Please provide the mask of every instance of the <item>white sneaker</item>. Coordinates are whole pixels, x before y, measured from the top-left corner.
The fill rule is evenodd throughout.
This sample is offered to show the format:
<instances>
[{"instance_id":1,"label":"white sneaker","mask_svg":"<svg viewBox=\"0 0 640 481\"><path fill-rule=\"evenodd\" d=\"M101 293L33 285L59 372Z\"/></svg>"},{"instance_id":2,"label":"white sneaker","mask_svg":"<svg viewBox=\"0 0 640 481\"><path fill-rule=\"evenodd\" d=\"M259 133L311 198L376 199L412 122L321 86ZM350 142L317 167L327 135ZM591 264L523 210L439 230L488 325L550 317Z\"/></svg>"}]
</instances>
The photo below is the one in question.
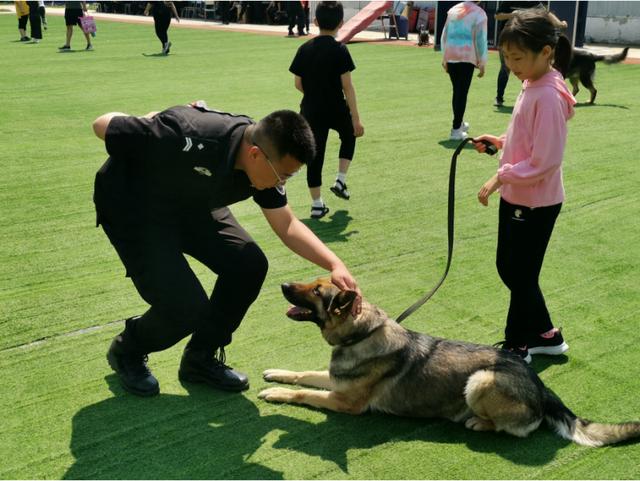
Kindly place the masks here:
<instances>
[{"instance_id":1,"label":"white sneaker","mask_svg":"<svg viewBox=\"0 0 640 481\"><path fill-rule=\"evenodd\" d=\"M460 129L464 131L464 132L468 132L470 125L469 127L469 123L463 121L460 127Z\"/></svg>"},{"instance_id":2,"label":"white sneaker","mask_svg":"<svg viewBox=\"0 0 640 481\"><path fill-rule=\"evenodd\" d=\"M466 132L461 128L457 129L453 129L451 130L449 139L452 140L463 140L467 138L468 136Z\"/></svg>"}]
</instances>

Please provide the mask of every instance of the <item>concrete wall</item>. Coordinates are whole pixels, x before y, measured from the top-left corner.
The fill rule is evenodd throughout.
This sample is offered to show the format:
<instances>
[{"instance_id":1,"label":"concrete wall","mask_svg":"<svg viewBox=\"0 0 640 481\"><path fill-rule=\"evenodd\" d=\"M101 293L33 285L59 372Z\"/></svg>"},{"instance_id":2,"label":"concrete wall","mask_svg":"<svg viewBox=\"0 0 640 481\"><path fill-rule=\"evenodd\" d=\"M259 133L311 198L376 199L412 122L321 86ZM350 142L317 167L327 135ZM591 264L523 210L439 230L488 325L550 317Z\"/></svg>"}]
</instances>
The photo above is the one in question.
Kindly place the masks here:
<instances>
[{"instance_id":1,"label":"concrete wall","mask_svg":"<svg viewBox=\"0 0 640 481\"><path fill-rule=\"evenodd\" d=\"M588 5L587 16L587 22L585 32L585 41L591 43L601 43L631 45L640 45L640 2L632 1L590 1Z\"/></svg>"}]
</instances>

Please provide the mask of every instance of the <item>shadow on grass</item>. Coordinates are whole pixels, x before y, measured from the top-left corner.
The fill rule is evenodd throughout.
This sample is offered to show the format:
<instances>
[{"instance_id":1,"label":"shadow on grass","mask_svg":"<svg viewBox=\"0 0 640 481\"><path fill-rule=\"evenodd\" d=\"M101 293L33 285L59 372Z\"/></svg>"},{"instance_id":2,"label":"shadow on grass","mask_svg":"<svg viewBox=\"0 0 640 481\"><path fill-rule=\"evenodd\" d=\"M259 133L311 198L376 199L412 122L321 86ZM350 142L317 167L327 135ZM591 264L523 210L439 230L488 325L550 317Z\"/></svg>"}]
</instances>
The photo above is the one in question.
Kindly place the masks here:
<instances>
[{"instance_id":1,"label":"shadow on grass","mask_svg":"<svg viewBox=\"0 0 640 481\"><path fill-rule=\"evenodd\" d=\"M426 443L451 444L455 445L464 444L472 451L498 455L516 464L528 466L542 466L553 460L558 450L567 445L568 441L558 437L544 427L524 439L518 438L502 433L477 432L466 429L463 425L440 419L403 418L381 414L368 414L357 416L328 412L326 421L315 425L314 435L318 440L331 439L331 443L323 442L310 442L306 432L291 432L283 435L272 447L300 451L311 456L315 456L334 463L345 473L349 474L347 455L351 449L371 449L387 443L396 443L422 441Z\"/></svg>"},{"instance_id":2,"label":"shadow on grass","mask_svg":"<svg viewBox=\"0 0 640 481\"><path fill-rule=\"evenodd\" d=\"M507 114L512 114L513 110L513 106L507 106L501 105L503 106L495 106L495 111L496 113Z\"/></svg>"},{"instance_id":3,"label":"shadow on grass","mask_svg":"<svg viewBox=\"0 0 640 481\"><path fill-rule=\"evenodd\" d=\"M261 447L265 436L275 430L295 432L310 425L285 416L278 415L261 417L254 402L241 394L219 392L205 386L184 384L189 392L189 396L163 394L148 399L124 393L114 373L105 378L115 396L84 408L74 415L72 422L71 452L75 458L75 462L64 475L63 479L282 479L284 474L250 461L251 455ZM307 429L307 436L313 436Z\"/></svg>"},{"instance_id":4,"label":"shadow on grass","mask_svg":"<svg viewBox=\"0 0 640 481\"><path fill-rule=\"evenodd\" d=\"M455 150L459 145L461 141L459 140L452 140L446 139L448 140L442 140L438 142L439 145L446 149L451 150ZM467 143L461 153L464 152L468 150L475 150L472 143Z\"/></svg>"},{"instance_id":5,"label":"shadow on grass","mask_svg":"<svg viewBox=\"0 0 640 481\"><path fill-rule=\"evenodd\" d=\"M553 365L564 364L568 362L568 356L564 355L547 356L549 355L532 355L532 361L531 366L535 372L539 374L550 366Z\"/></svg>"},{"instance_id":6,"label":"shadow on grass","mask_svg":"<svg viewBox=\"0 0 640 481\"><path fill-rule=\"evenodd\" d=\"M166 54L164 54L160 52L161 53L155 53L151 54L147 53L142 53L143 56L148 57L153 57L166 58L169 56Z\"/></svg>"},{"instance_id":7,"label":"shadow on grass","mask_svg":"<svg viewBox=\"0 0 640 481\"><path fill-rule=\"evenodd\" d=\"M339 242L347 242L351 236L360 232L356 230L346 231L349 223L353 219L346 210L338 210L328 216L328 223L325 219L301 219L301 221L315 233L324 243Z\"/></svg>"},{"instance_id":8,"label":"shadow on grass","mask_svg":"<svg viewBox=\"0 0 640 481\"><path fill-rule=\"evenodd\" d=\"M593 104L586 102L581 102L583 103L578 103L574 105L574 108L581 108L586 107L591 108L602 107L615 108L629 110L629 107L623 105L611 104L601 104L599 103Z\"/></svg>"},{"instance_id":9,"label":"shadow on grass","mask_svg":"<svg viewBox=\"0 0 640 481\"><path fill-rule=\"evenodd\" d=\"M204 386L184 384L189 396L164 394L145 399L124 393L115 375L111 374L106 379L115 396L82 409L73 417L70 448L75 460L62 479L284 479L285 474L253 461L254 454L274 436L272 448L298 452L332 462L345 473L349 474L348 453L354 449L372 449L388 443L396 443L422 441L426 443L464 444L473 451L498 455L517 464L532 466L543 465L554 459L555 453L568 443L545 429L538 430L524 440L504 434L474 432L448 421L404 418L377 414L357 416L328 412L324 422L313 423L278 414L261 416L255 403L260 402L236 393L223 393Z\"/></svg>"}]
</instances>

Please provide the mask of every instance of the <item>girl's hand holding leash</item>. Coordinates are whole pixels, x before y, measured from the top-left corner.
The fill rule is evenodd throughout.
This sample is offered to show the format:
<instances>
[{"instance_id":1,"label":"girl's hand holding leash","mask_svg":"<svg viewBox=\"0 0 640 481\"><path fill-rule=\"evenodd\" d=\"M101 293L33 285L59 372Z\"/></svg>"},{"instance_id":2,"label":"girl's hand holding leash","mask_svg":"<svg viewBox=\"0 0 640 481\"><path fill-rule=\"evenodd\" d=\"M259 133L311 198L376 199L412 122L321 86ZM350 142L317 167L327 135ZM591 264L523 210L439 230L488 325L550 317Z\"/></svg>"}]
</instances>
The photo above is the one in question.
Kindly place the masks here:
<instances>
[{"instance_id":1,"label":"girl's hand holding leash","mask_svg":"<svg viewBox=\"0 0 640 481\"><path fill-rule=\"evenodd\" d=\"M474 138L474 148L480 153L486 153L486 145L481 141L487 141L491 143L497 147L497 149L502 149L503 145L503 141L499 137L488 134L484 134Z\"/></svg>"}]
</instances>

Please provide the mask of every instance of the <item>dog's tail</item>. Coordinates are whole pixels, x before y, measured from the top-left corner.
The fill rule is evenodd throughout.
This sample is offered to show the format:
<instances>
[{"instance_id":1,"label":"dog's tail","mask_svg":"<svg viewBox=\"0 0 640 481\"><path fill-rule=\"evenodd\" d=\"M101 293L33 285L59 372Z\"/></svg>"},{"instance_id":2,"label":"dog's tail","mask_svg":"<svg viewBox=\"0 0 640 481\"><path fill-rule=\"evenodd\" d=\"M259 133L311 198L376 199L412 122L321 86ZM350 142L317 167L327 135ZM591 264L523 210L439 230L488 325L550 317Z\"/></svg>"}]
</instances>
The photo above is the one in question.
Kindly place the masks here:
<instances>
[{"instance_id":1,"label":"dog's tail","mask_svg":"<svg viewBox=\"0 0 640 481\"><path fill-rule=\"evenodd\" d=\"M595 55L595 61L604 61L604 63L609 64L618 63L626 59L629 48L627 47L622 50L619 54L613 55Z\"/></svg>"},{"instance_id":2,"label":"dog's tail","mask_svg":"<svg viewBox=\"0 0 640 481\"><path fill-rule=\"evenodd\" d=\"M548 424L562 437L584 446L597 447L617 443L640 436L640 422L629 422L614 424L597 423L578 417L568 408L562 402L557 396L547 389L545 399L545 418Z\"/></svg>"}]
</instances>

